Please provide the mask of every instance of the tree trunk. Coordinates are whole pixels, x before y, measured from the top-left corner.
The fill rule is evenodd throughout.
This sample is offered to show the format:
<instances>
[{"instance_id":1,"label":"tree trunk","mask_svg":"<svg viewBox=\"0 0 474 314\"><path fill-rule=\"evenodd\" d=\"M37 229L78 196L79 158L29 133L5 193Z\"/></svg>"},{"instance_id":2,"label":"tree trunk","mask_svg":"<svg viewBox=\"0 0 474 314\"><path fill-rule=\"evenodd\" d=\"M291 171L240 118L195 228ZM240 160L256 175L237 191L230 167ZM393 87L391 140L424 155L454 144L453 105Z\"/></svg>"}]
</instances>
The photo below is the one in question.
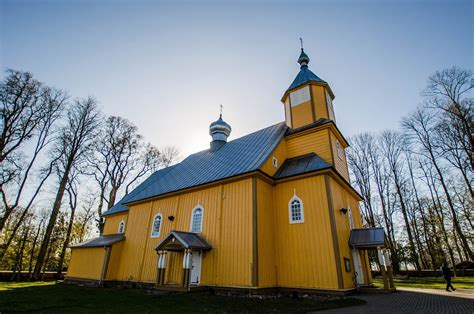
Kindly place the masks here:
<instances>
[{"instance_id":1,"label":"tree trunk","mask_svg":"<svg viewBox=\"0 0 474 314\"><path fill-rule=\"evenodd\" d=\"M70 240L73 225L75 212L75 206L71 206L71 213L67 231L66 238L63 244L59 260L57 274L58 278L60 278L62 274L62 270L65 256Z\"/></svg>"},{"instance_id":2,"label":"tree trunk","mask_svg":"<svg viewBox=\"0 0 474 314\"><path fill-rule=\"evenodd\" d=\"M437 172L441 184L447 200L452 216L453 220L453 224L463 245L464 250L466 251L470 260L474 260L474 256L469 244L461 229L453 203L447 187L445 182L444 177L436 161L432 151L430 151L431 160Z\"/></svg>"},{"instance_id":3,"label":"tree trunk","mask_svg":"<svg viewBox=\"0 0 474 314\"><path fill-rule=\"evenodd\" d=\"M37 240L38 240L41 229L41 224L42 226L43 218L38 225L38 230L33 240L32 246L30 254L29 267L28 274L28 278L31 279L33 262L35 249L36 248Z\"/></svg>"},{"instance_id":4,"label":"tree trunk","mask_svg":"<svg viewBox=\"0 0 474 314\"><path fill-rule=\"evenodd\" d=\"M407 234L409 239L410 248L412 252L415 263L416 270L420 272L421 268L418 259L418 254L417 254L410 225L407 213L407 209L405 204L401 190L401 188L398 181L398 177L394 171L394 179L397 195L399 196L401 209L402 209L402 213L407 230Z\"/></svg>"},{"instance_id":5,"label":"tree trunk","mask_svg":"<svg viewBox=\"0 0 474 314\"><path fill-rule=\"evenodd\" d=\"M67 165L67 166L63 175L60 182L55 201L53 207L49 222L42 242L35 267L33 275L33 280L37 280L40 279L41 270L43 267L51 238L52 233L54 228L61 205L62 200L68 180L70 170L72 166L72 162Z\"/></svg>"}]
</instances>

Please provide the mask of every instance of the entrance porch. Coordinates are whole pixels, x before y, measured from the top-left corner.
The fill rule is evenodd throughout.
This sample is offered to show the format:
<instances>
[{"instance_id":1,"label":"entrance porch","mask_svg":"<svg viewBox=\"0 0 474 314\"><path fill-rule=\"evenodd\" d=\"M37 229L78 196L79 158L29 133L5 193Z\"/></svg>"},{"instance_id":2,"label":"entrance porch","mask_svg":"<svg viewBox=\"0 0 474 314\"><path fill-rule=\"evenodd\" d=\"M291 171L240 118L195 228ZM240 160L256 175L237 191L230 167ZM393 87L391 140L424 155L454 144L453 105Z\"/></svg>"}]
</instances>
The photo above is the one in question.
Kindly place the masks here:
<instances>
[{"instance_id":1,"label":"entrance porch","mask_svg":"<svg viewBox=\"0 0 474 314\"><path fill-rule=\"evenodd\" d=\"M201 269L202 259L204 252L211 250L212 246L208 243L196 233L177 231L172 231L161 241L155 249L158 255L158 268L155 288L159 290L184 291L189 291L200 286L201 280Z\"/></svg>"}]
</instances>

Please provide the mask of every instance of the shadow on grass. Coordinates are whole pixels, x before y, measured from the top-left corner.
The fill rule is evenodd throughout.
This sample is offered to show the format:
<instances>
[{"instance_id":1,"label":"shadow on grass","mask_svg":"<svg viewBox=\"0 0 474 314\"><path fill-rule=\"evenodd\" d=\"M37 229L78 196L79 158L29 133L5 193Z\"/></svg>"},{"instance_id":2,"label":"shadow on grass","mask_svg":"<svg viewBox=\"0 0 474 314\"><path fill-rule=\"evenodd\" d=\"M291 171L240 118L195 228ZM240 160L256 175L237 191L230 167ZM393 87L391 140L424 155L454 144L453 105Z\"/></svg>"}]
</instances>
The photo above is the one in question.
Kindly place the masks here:
<instances>
[{"instance_id":1,"label":"shadow on grass","mask_svg":"<svg viewBox=\"0 0 474 314\"><path fill-rule=\"evenodd\" d=\"M18 284L0 283L0 313L25 311L40 312L109 312L186 313L271 313L300 313L364 304L362 300L350 298L345 298L322 301L304 298L294 299L288 297L268 298L263 299L240 297L217 296L204 293L158 295L149 295L141 289L95 288L61 284L28 283Z\"/></svg>"}]
</instances>

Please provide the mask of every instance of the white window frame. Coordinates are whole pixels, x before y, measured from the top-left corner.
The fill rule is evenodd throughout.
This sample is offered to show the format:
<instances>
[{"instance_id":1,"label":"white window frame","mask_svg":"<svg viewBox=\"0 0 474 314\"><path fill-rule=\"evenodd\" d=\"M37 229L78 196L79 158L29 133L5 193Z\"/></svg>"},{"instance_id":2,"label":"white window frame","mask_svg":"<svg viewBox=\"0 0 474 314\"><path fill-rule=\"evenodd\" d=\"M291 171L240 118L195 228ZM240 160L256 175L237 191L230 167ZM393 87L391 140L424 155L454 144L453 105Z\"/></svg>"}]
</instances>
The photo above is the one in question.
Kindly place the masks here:
<instances>
[{"instance_id":1,"label":"white window frame","mask_svg":"<svg viewBox=\"0 0 474 314\"><path fill-rule=\"evenodd\" d=\"M199 233L201 233L203 228L204 212L204 208L200 205L198 205L194 208L193 209L191 214L190 227L190 232ZM199 208L201 211L201 219L199 231L193 231L194 217L195 212L198 210Z\"/></svg>"},{"instance_id":2,"label":"white window frame","mask_svg":"<svg viewBox=\"0 0 474 314\"><path fill-rule=\"evenodd\" d=\"M343 160L343 152L342 147L338 139L336 139L336 147L338 158L341 160Z\"/></svg>"},{"instance_id":3,"label":"white window frame","mask_svg":"<svg viewBox=\"0 0 474 314\"><path fill-rule=\"evenodd\" d=\"M118 234L122 234L125 233L125 225L126 227L125 221L123 218L119 223L118 228L117 234L118 232Z\"/></svg>"},{"instance_id":4,"label":"white window frame","mask_svg":"<svg viewBox=\"0 0 474 314\"><path fill-rule=\"evenodd\" d=\"M310 86L306 86L302 88L301 88L290 93L290 99L291 107L294 107L307 102L311 100Z\"/></svg>"},{"instance_id":5,"label":"white window frame","mask_svg":"<svg viewBox=\"0 0 474 314\"><path fill-rule=\"evenodd\" d=\"M354 221L351 208L348 205L348 212L349 226L350 230L353 230L355 228L354 225Z\"/></svg>"},{"instance_id":6,"label":"white window frame","mask_svg":"<svg viewBox=\"0 0 474 314\"><path fill-rule=\"evenodd\" d=\"M275 168L278 168L278 160L274 155L272 158L272 163Z\"/></svg>"},{"instance_id":7,"label":"white window frame","mask_svg":"<svg viewBox=\"0 0 474 314\"><path fill-rule=\"evenodd\" d=\"M163 217L161 213L157 213L154 217L152 221L151 232L151 238L156 238L160 236L163 223ZM157 234L154 234L154 225L155 221L159 216L160 218L160 224L159 229Z\"/></svg>"},{"instance_id":8,"label":"white window frame","mask_svg":"<svg viewBox=\"0 0 474 314\"><path fill-rule=\"evenodd\" d=\"M304 223L304 208L302 199L300 198L295 194L290 200L288 204L289 223L292 224L297 224ZM298 220L293 220L292 215L292 202L296 200L299 201L300 205L300 214L301 218Z\"/></svg>"}]
</instances>

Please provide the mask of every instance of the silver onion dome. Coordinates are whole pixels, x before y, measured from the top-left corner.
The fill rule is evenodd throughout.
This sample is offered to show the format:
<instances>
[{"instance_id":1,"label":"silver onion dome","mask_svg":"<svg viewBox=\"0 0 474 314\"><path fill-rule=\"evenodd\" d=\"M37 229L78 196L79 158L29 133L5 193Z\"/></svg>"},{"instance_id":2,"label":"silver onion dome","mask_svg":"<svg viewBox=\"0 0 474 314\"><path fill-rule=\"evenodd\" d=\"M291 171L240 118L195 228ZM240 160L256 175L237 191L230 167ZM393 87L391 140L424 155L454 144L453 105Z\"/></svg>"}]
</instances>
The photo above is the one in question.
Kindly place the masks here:
<instances>
[{"instance_id":1,"label":"silver onion dome","mask_svg":"<svg viewBox=\"0 0 474 314\"><path fill-rule=\"evenodd\" d=\"M232 130L230 125L223 120L222 118L222 114L220 114L219 119L211 123L209 128L210 130L209 134L212 136L211 149L212 150L216 150L226 143L229 136Z\"/></svg>"}]
</instances>

